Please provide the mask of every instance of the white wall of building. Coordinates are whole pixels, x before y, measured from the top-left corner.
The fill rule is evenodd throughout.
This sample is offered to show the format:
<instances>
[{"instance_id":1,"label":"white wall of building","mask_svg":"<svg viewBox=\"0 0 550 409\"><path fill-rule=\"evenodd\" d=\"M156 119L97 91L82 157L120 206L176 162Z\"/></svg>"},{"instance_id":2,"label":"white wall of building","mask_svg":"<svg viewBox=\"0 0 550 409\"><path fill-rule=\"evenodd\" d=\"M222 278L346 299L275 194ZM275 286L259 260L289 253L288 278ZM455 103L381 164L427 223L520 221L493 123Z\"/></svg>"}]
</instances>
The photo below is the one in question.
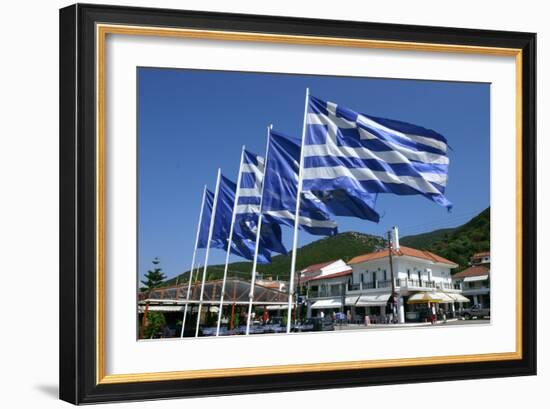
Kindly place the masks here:
<instances>
[{"instance_id":1,"label":"white wall of building","mask_svg":"<svg viewBox=\"0 0 550 409\"><path fill-rule=\"evenodd\" d=\"M408 270L410 273L410 279L416 280L420 279L424 281L430 280L439 283L451 283L451 268L441 264L435 264L426 260L412 258L410 257L398 256L393 258L393 262L394 274L396 279L404 279L408 278ZM376 278L379 282L384 280L384 270L388 281L391 276L389 258L387 258L350 265L353 271L353 283L360 283L363 276L363 283L370 283L373 279L373 272L376 272Z\"/></svg>"}]
</instances>

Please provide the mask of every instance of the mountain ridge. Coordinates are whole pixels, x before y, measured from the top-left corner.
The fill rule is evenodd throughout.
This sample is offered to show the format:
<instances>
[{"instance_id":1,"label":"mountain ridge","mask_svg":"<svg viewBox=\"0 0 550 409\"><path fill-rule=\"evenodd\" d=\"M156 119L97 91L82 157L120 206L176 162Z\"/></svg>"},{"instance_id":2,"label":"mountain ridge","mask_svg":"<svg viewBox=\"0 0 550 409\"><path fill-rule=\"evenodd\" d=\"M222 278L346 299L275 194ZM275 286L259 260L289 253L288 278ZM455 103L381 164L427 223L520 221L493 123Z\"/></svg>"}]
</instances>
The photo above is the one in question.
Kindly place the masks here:
<instances>
[{"instance_id":1,"label":"mountain ridge","mask_svg":"<svg viewBox=\"0 0 550 409\"><path fill-rule=\"evenodd\" d=\"M455 273L467 268L470 257L477 252L490 250L490 208L487 208L465 223L457 227L438 229L428 232L401 237L400 244L422 250L430 251L457 263L459 267L452 272ZM327 261L341 259L347 262L353 257L374 251L378 247L382 247L386 245L385 239L381 237L353 231L336 234L335 236L322 238L299 248L296 269L300 270L310 265ZM280 279L288 279L290 269L291 253L287 255L278 255L273 257L271 264L258 265L257 271L262 275ZM228 267L228 276L249 279L252 268L252 263L248 261L230 263ZM214 265L207 268L207 280L222 278L225 265ZM165 285L173 285L177 282L186 282L190 271L185 272L165 281Z\"/></svg>"}]
</instances>

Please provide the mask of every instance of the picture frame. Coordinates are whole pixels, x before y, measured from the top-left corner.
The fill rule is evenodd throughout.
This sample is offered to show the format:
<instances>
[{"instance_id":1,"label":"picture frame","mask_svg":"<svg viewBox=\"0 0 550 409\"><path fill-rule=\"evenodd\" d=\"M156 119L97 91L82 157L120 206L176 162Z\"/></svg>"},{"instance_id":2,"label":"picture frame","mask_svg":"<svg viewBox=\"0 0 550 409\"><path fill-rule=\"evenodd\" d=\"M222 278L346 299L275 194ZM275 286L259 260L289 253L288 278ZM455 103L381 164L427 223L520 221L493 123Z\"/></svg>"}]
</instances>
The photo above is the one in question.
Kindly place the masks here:
<instances>
[{"instance_id":1,"label":"picture frame","mask_svg":"<svg viewBox=\"0 0 550 409\"><path fill-rule=\"evenodd\" d=\"M79 4L60 9L60 396L62 400L75 404L201 396L318 389L528 375L536 375L536 193L536 34L527 33L265 16ZM506 56L515 60L515 117L516 178L515 231L508 232L510 240L515 239L516 265L509 269L514 271L516 291L515 310L515 350L510 352L354 361L306 363L213 369L209 364L202 370L149 372L145 370L134 373L110 374L106 372L106 298L109 291L105 265L108 254L106 237L108 181L105 171L106 137L106 89L113 85L106 83L105 61L110 55L105 52L106 37L117 35L176 39L189 38L252 44L259 50L266 44L311 46L404 52L446 53L451 55Z\"/></svg>"}]
</instances>

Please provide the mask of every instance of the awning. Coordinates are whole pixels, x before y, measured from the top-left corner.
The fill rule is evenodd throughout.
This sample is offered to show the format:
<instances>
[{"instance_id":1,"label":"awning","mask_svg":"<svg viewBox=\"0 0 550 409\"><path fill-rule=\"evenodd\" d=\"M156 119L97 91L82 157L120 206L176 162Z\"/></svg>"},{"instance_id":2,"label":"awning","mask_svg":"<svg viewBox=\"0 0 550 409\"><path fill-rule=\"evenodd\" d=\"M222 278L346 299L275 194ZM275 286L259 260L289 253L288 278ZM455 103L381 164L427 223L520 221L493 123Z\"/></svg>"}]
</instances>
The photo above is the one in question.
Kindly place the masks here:
<instances>
[{"instance_id":1,"label":"awning","mask_svg":"<svg viewBox=\"0 0 550 409\"><path fill-rule=\"evenodd\" d=\"M354 306L359 298L359 296L347 296L345 299L345 305L348 306Z\"/></svg>"},{"instance_id":2,"label":"awning","mask_svg":"<svg viewBox=\"0 0 550 409\"><path fill-rule=\"evenodd\" d=\"M311 307L312 309L339 308L343 305L340 298L333 298L331 299L325 299L316 301Z\"/></svg>"},{"instance_id":3,"label":"awning","mask_svg":"<svg viewBox=\"0 0 550 409\"><path fill-rule=\"evenodd\" d=\"M447 295L451 297L456 302L470 302L470 300L466 297L461 294L453 293L448 293Z\"/></svg>"},{"instance_id":4,"label":"awning","mask_svg":"<svg viewBox=\"0 0 550 409\"><path fill-rule=\"evenodd\" d=\"M181 305L150 305L148 309L148 311L153 312L183 312L185 307ZM145 309L145 306L140 305L138 309L140 313L144 313Z\"/></svg>"},{"instance_id":5,"label":"awning","mask_svg":"<svg viewBox=\"0 0 550 409\"><path fill-rule=\"evenodd\" d=\"M433 302L437 303L442 302L443 299L441 295L438 295L438 293L430 292L419 292L415 294L411 296L410 296L407 302L409 304L420 304L424 303Z\"/></svg>"},{"instance_id":6,"label":"awning","mask_svg":"<svg viewBox=\"0 0 550 409\"><path fill-rule=\"evenodd\" d=\"M464 278L463 282L469 282L484 281L488 279L489 277L489 275L482 275L480 276L473 276Z\"/></svg>"},{"instance_id":7,"label":"awning","mask_svg":"<svg viewBox=\"0 0 550 409\"><path fill-rule=\"evenodd\" d=\"M442 303L454 303L455 301L449 294L440 292L435 292L437 293L433 293L438 297L440 297L441 301L438 302Z\"/></svg>"},{"instance_id":8,"label":"awning","mask_svg":"<svg viewBox=\"0 0 550 409\"><path fill-rule=\"evenodd\" d=\"M287 304L283 305L267 305L266 308L268 311L277 310L286 310L288 308Z\"/></svg>"},{"instance_id":9,"label":"awning","mask_svg":"<svg viewBox=\"0 0 550 409\"><path fill-rule=\"evenodd\" d=\"M360 296L355 306L385 306L387 303L392 293L382 293L384 294L368 295Z\"/></svg>"}]
</instances>

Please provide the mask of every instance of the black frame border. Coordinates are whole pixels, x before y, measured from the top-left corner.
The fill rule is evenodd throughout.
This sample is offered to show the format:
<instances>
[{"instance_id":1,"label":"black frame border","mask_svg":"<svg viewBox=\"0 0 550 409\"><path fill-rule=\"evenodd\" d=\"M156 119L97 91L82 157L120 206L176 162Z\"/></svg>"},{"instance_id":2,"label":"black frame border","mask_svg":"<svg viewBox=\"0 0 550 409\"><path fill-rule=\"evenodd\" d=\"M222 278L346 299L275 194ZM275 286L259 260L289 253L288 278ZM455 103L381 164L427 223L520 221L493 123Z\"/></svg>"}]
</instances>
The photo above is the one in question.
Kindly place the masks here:
<instances>
[{"instance_id":1,"label":"black frame border","mask_svg":"<svg viewBox=\"0 0 550 409\"><path fill-rule=\"evenodd\" d=\"M536 375L536 71L536 34L528 33L297 18L129 7L76 4L60 10L60 252L60 379L60 399L76 404L118 401L317 389L529 375ZM95 23L104 23L282 34L493 47L522 49L522 92L522 255L522 359L518 360L380 368L183 380L109 384L96 384L96 202L95 179L96 172L95 69Z\"/></svg>"}]
</instances>

